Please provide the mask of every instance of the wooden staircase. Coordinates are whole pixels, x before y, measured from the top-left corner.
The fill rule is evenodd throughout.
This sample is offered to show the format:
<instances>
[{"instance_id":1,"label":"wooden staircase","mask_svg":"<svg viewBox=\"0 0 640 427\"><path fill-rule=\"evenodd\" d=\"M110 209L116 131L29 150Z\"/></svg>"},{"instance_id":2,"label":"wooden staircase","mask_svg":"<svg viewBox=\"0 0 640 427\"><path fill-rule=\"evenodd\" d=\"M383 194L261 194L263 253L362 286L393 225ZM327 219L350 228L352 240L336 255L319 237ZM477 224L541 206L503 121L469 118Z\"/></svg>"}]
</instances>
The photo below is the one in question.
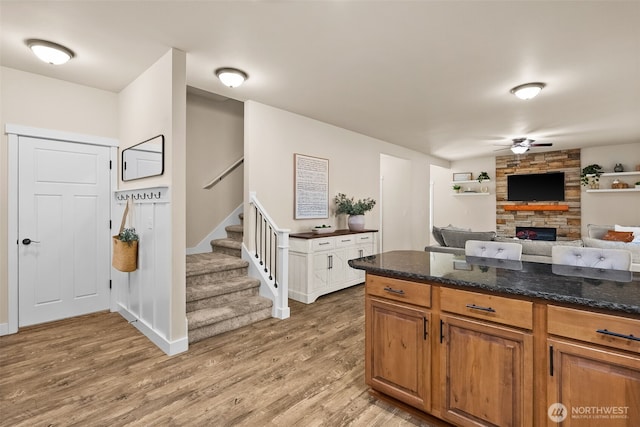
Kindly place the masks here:
<instances>
[{"instance_id":1,"label":"wooden staircase","mask_svg":"<svg viewBox=\"0 0 640 427\"><path fill-rule=\"evenodd\" d=\"M248 276L248 262L241 259L243 229L242 225L226 226L227 238L211 241L212 252L200 254L187 255L186 264L186 300L189 342L192 343L272 317L272 300L259 296L260 280ZM241 213L240 220L244 220Z\"/></svg>"}]
</instances>

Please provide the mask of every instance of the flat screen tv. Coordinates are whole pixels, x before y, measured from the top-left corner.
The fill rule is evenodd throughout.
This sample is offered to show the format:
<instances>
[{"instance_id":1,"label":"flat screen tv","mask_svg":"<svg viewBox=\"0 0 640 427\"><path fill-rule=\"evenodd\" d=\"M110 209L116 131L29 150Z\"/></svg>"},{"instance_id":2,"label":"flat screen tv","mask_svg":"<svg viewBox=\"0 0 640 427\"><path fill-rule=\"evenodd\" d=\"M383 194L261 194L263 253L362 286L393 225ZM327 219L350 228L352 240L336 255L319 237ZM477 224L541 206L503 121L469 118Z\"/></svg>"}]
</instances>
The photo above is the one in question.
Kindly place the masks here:
<instances>
[{"instance_id":1,"label":"flat screen tv","mask_svg":"<svg viewBox=\"0 0 640 427\"><path fill-rule=\"evenodd\" d=\"M507 175L507 201L565 201L565 187L564 172L551 172L549 173Z\"/></svg>"}]
</instances>

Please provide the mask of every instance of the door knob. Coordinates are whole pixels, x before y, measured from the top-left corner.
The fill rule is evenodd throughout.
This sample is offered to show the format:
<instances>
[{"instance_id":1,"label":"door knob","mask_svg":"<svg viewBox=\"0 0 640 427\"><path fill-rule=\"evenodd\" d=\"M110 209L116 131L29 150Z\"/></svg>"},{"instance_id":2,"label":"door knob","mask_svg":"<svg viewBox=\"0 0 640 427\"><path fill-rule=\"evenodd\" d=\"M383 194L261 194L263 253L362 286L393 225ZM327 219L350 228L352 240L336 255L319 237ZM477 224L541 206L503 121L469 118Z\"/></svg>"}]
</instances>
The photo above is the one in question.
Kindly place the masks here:
<instances>
[{"instance_id":1,"label":"door knob","mask_svg":"<svg viewBox=\"0 0 640 427\"><path fill-rule=\"evenodd\" d=\"M40 243L39 241L35 241L28 238L26 238L22 240L22 242L24 245L28 245L32 243Z\"/></svg>"}]
</instances>

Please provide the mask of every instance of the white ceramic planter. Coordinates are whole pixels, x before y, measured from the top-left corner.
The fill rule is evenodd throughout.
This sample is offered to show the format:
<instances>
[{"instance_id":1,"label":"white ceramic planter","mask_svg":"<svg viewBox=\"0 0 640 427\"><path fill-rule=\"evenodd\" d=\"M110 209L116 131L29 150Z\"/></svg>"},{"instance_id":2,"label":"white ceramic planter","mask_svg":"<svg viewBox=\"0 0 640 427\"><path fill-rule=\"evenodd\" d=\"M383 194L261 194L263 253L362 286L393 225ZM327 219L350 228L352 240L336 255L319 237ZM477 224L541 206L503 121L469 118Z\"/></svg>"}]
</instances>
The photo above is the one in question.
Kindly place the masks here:
<instances>
[{"instance_id":1,"label":"white ceramic planter","mask_svg":"<svg viewBox=\"0 0 640 427\"><path fill-rule=\"evenodd\" d=\"M348 226L349 230L354 231L360 231L364 230L365 226L365 216L363 215L350 215L348 218Z\"/></svg>"}]
</instances>

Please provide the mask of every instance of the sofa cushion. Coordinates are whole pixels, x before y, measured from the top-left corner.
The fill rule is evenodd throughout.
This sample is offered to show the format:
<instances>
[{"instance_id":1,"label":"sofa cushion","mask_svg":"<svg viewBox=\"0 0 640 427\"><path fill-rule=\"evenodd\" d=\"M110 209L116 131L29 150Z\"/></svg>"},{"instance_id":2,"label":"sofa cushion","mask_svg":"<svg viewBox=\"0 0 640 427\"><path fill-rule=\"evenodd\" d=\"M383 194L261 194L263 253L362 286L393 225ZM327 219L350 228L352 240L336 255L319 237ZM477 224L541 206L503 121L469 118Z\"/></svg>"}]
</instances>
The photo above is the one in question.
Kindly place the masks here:
<instances>
[{"instance_id":1,"label":"sofa cushion","mask_svg":"<svg viewBox=\"0 0 640 427\"><path fill-rule=\"evenodd\" d=\"M552 247L556 245L571 246L583 246L582 240L564 241L551 241L535 240L517 239L502 237L497 237L496 240L506 242L513 242L520 243L523 247L522 252L523 256L523 260L525 260L524 255L551 257Z\"/></svg>"},{"instance_id":2,"label":"sofa cushion","mask_svg":"<svg viewBox=\"0 0 640 427\"><path fill-rule=\"evenodd\" d=\"M464 248L467 240L473 240L490 241L494 239L496 235L496 231L482 232L464 231L447 229L443 229L442 232L443 239L446 246Z\"/></svg>"},{"instance_id":3,"label":"sofa cushion","mask_svg":"<svg viewBox=\"0 0 640 427\"><path fill-rule=\"evenodd\" d=\"M446 246L442 234L442 230L446 229L448 230L471 231L470 229L456 227L450 224L447 226L443 227L439 227L433 226L432 229L432 234L437 243L441 245L442 246Z\"/></svg>"},{"instance_id":4,"label":"sofa cushion","mask_svg":"<svg viewBox=\"0 0 640 427\"><path fill-rule=\"evenodd\" d=\"M629 250L632 254L632 263L636 264L640 264L640 244L631 243L627 243L612 241L608 241L596 239L585 237L583 240L586 247L606 248L621 249Z\"/></svg>"},{"instance_id":5,"label":"sofa cushion","mask_svg":"<svg viewBox=\"0 0 640 427\"><path fill-rule=\"evenodd\" d=\"M610 225L587 224L587 234L589 238L601 239L609 230L614 230L615 227Z\"/></svg>"},{"instance_id":6,"label":"sofa cushion","mask_svg":"<svg viewBox=\"0 0 640 427\"><path fill-rule=\"evenodd\" d=\"M640 227L638 226L623 226L616 224L614 228L615 232L632 232L634 237L633 242L636 243L640 243Z\"/></svg>"},{"instance_id":7,"label":"sofa cushion","mask_svg":"<svg viewBox=\"0 0 640 427\"><path fill-rule=\"evenodd\" d=\"M609 241L615 241L628 243L634 241L634 236L633 232L609 230L602 238L602 240Z\"/></svg>"}]
</instances>

